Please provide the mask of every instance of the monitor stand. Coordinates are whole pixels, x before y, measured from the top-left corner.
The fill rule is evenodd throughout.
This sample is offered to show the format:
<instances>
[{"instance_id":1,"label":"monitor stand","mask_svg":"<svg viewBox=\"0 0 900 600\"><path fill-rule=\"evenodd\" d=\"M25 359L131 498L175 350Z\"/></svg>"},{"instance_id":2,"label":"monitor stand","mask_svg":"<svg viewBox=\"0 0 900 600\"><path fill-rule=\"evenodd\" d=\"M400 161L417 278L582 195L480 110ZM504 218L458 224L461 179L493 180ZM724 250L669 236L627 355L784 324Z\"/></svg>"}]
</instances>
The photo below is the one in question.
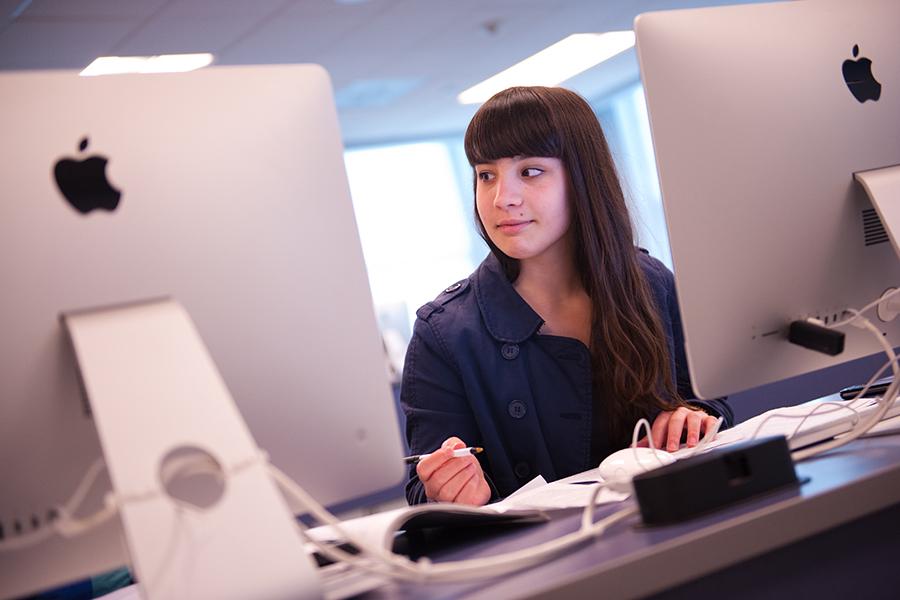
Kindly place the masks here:
<instances>
[{"instance_id":1,"label":"monitor stand","mask_svg":"<svg viewBox=\"0 0 900 600\"><path fill-rule=\"evenodd\" d=\"M900 258L900 165L892 166L855 173L854 177L862 186L879 216L888 234L895 251Z\"/></svg>"},{"instance_id":2,"label":"monitor stand","mask_svg":"<svg viewBox=\"0 0 900 600\"><path fill-rule=\"evenodd\" d=\"M117 500L132 565L144 598L320 598L322 594L312 560L305 551L290 511L267 471L267 463L251 435L186 310L174 300L163 300L64 314L62 320L74 347L84 390L89 400ZM168 462L186 452L207 457L206 465L217 465L223 475L220 488L203 504L190 501L190 489L184 499L171 496L162 473L176 465Z\"/></svg>"},{"instance_id":3,"label":"monitor stand","mask_svg":"<svg viewBox=\"0 0 900 600\"><path fill-rule=\"evenodd\" d=\"M855 173L854 177L862 186L876 211L887 233L895 252L900 259L900 165L892 166ZM900 315L900 298L895 297L889 300L882 300L877 307L877 312L880 319L886 322L890 321ZM890 288L884 292L883 297L894 292L896 288Z\"/></svg>"}]
</instances>

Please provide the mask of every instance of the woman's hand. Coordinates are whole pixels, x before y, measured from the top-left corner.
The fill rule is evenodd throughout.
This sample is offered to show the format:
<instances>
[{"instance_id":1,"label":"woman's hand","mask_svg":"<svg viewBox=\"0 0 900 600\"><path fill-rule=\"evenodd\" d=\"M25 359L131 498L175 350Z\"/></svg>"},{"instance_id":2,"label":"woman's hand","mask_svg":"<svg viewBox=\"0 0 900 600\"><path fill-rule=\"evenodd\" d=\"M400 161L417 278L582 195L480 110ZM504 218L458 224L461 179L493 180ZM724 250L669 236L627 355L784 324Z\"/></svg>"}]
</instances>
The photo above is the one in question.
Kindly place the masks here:
<instances>
[{"instance_id":1,"label":"woman's hand","mask_svg":"<svg viewBox=\"0 0 900 600\"><path fill-rule=\"evenodd\" d=\"M663 411L655 419L652 425L651 430L654 443L657 447L672 452L678 450L684 433L686 430L686 446L695 447L699 442L701 433L705 433L714 427L718 419L699 409L680 407L673 411ZM649 446L646 437L638 442L638 446Z\"/></svg>"},{"instance_id":2,"label":"woman's hand","mask_svg":"<svg viewBox=\"0 0 900 600\"><path fill-rule=\"evenodd\" d=\"M452 455L453 450L467 447L465 443L457 437L451 437L444 441L441 447L419 462L416 467L417 474L424 485L426 496L433 501L450 502L480 506L486 504L492 494L486 481L481 465L473 455L455 458Z\"/></svg>"}]
</instances>

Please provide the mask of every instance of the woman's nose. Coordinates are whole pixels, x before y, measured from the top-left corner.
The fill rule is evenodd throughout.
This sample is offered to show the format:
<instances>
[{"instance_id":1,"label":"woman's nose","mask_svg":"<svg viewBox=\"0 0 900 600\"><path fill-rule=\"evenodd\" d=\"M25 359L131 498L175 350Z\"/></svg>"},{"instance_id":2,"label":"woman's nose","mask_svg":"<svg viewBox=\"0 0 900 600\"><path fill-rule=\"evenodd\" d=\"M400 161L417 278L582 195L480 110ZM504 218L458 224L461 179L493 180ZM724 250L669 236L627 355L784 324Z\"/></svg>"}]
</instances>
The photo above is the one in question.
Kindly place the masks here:
<instances>
[{"instance_id":1,"label":"woman's nose","mask_svg":"<svg viewBox=\"0 0 900 600\"><path fill-rule=\"evenodd\" d=\"M515 179L507 176L498 175L496 180L494 205L499 208L503 208L520 205L522 201L521 191L521 187Z\"/></svg>"}]
</instances>

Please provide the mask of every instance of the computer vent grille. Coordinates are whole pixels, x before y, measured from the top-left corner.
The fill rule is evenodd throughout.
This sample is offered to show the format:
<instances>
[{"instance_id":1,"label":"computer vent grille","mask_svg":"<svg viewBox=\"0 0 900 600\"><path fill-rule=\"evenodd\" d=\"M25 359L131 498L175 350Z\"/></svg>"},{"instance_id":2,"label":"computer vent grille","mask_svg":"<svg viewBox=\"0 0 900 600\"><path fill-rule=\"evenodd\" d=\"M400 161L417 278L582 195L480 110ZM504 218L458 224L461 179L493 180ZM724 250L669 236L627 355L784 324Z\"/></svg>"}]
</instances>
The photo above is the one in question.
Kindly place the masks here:
<instances>
[{"instance_id":1,"label":"computer vent grille","mask_svg":"<svg viewBox=\"0 0 900 600\"><path fill-rule=\"evenodd\" d=\"M865 246L869 246L888 242L889 238L882 222L874 208L870 208L862 210L862 217L864 233Z\"/></svg>"}]
</instances>

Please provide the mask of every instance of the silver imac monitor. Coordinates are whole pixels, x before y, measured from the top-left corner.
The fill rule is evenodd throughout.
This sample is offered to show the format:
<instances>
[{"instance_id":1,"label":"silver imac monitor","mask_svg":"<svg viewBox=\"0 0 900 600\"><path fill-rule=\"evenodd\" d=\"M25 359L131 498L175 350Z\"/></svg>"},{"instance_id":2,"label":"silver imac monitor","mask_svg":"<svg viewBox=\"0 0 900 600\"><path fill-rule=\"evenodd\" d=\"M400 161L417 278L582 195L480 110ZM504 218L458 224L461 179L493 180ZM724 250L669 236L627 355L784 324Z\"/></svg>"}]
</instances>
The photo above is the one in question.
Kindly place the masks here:
<instances>
[{"instance_id":1,"label":"silver imac monitor","mask_svg":"<svg viewBox=\"0 0 900 600\"><path fill-rule=\"evenodd\" d=\"M847 308L861 308L900 283L900 261L873 206L854 173L900 165L900 5L895 0L814 0L640 14L635 22L639 62L647 102L693 384L701 398L718 397L882 352L870 332L848 327L843 353L832 356L788 342L789 323L811 317L832 323ZM881 321L869 313L894 347L900 345L900 320Z\"/></svg>"},{"instance_id":2,"label":"silver imac monitor","mask_svg":"<svg viewBox=\"0 0 900 600\"><path fill-rule=\"evenodd\" d=\"M14 72L1 74L0 151L0 383L0 540L48 526L56 506L68 499L102 451L86 399L80 391L76 364L60 323L60 313L163 297L174 298L188 311L257 443L276 464L323 504L332 505L399 484L404 475L401 439L344 168L341 138L328 75L315 65L219 67L181 74L80 77L74 72ZM28 550L0 553L0 598L15 596L127 564L121 528L117 519L90 533L70 540L53 538ZM109 479L96 485L83 512L99 508Z\"/></svg>"}]
</instances>

